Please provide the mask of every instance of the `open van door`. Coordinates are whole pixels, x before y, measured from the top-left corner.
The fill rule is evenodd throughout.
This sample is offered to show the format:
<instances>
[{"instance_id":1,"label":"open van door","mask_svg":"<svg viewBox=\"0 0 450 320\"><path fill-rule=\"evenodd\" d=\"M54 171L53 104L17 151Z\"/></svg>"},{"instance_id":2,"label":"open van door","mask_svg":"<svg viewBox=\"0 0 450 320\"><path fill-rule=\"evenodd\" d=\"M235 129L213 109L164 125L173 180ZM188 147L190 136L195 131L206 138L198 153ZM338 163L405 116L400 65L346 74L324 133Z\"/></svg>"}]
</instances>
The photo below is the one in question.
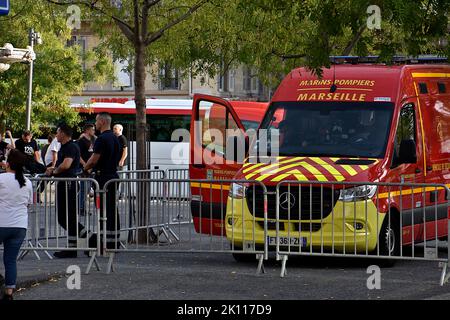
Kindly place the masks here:
<instances>
[{"instance_id":1,"label":"open van door","mask_svg":"<svg viewBox=\"0 0 450 320\"><path fill-rule=\"evenodd\" d=\"M224 221L226 213L226 205L229 188L229 183L218 181L232 179L241 167L245 153L246 138L244 134L245 129L230 103L223 99L212 96L195 94L193 104L190 132L190 164L189 169L190 179L197 180L201 179L214 180L209 183L204 183L197 181L191 182L191 208L195 229L200 233L225 236ZM241 157L236 157L237 148L242 152L237 152ZM235 150L226 150L229 145ZM230 144L230 140L235 142Z\"/></svg>"}]
</instances>

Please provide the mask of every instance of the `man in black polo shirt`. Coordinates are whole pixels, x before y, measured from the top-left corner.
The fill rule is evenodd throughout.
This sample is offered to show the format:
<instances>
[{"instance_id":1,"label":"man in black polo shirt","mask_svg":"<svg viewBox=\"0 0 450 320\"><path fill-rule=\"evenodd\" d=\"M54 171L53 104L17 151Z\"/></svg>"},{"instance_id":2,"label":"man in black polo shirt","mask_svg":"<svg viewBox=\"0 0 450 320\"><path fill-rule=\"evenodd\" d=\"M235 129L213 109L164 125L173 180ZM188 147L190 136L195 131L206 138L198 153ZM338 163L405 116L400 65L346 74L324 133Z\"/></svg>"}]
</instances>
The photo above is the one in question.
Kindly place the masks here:
<instances>
[{"instance_id":1,"label":"man in black polo shirt","mask_svg":"<svg viewBox=\"0 0 450 320\"><path fill-rule=\"evenodd\" d=\"M87 231L83 225L78 222L77 227L77 200L76 196L77 190L77 185L75 181L59 181L56 190L57 202L58 222L68 233L68 246L72 248L77 248L77 237L86 237ZM61 124L58 128L56 138L61 143L61 147L58 153L57 161L55 167L49 167L45 173L49 176L54 176L58 178L75 178L79 169L80 157L80 151L78 145L72 141L72 129L65 124ZM54 256L58 258L73 258L77 257L77 251L62 251L60 252L55 252Z\"/></svg>"},{"instance_id":2,"label":"man in black polo shirt","mask_svg":"<svg viewBox=\"0 0 450 320\"><path fill-rule=\"evenodd\" d=\"M101 132L94 144L94 149L93 154L84 167L84 172L93 168L95 172L95 178L98 182L101 190L109 180L118 179L117 169L121 155L121 151L119 142L117 138L111 130L111 116L107 113L99 113L96 118L96 129ZM120 233L120 223L116 208L116 201L117 183L110 184L106 193L106 216L107 220L106 227L106 242L107 248L118 248ZM101 196L100 201L100 206L103 207L103 199Z\"/></svg>"}]
</instances>

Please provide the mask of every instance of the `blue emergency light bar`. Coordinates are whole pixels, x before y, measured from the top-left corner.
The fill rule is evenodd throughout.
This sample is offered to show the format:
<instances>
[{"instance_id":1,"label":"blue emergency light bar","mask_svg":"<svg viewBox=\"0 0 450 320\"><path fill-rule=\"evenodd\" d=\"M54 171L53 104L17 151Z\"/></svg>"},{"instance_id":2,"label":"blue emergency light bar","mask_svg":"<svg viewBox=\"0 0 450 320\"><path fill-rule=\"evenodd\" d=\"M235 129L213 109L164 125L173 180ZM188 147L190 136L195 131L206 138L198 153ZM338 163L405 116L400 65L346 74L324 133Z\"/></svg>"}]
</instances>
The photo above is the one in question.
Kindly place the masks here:
<instances>
[{"instance_id":1,"label":"blue emergency light bar","mask_svg":"<svg viewBox=\"0 0 450 320\"><path fill-rule=\"evenodd\" d=\"M391 62L391 63L396 64L429 64L448 63L449 59L446 57L442 57L431 55L424 55L416 57L398 56L393 56ZM379 56L367 56L363 57L357 56L330 56L330 62L333 64L352 64L375 63L380 63Z\"/></svg>"},{"instance_id":2,"label":"blue emergency light bar","mask_svg":"<svg viewBox=\"0 0 450 320\"><path fill-rule=\"evenodd\" d=\"M9 14L10 6L9 0L0 0L0 15L7 15Z\"/></svg>"}]
</instances>

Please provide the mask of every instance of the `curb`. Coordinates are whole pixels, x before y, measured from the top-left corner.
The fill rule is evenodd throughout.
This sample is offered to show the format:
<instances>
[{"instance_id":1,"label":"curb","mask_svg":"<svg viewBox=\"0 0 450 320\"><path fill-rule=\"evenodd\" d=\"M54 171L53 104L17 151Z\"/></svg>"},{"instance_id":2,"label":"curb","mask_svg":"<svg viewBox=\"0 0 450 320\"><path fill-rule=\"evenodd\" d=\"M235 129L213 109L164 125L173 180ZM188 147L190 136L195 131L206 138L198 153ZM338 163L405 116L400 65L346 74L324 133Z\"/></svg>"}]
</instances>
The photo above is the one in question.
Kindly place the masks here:
<instances>
[{"instance_id":1,"label":"curb","mask_svg":"<svg viewBox=\"0 0 450 320\"><path fill-rule=\"evenodd\" d=\"M40 283L47 282L54 278L58 277L59 278L64 276L66 272L53 272L55 273L46 274L42 274L30 276L27 276L17 279L16 286L16 290L20 291L22 289L28 289ZM4 279L0 277L0 285L1 291L3 291L4 285Z\"/></svg>"}]
</instances>

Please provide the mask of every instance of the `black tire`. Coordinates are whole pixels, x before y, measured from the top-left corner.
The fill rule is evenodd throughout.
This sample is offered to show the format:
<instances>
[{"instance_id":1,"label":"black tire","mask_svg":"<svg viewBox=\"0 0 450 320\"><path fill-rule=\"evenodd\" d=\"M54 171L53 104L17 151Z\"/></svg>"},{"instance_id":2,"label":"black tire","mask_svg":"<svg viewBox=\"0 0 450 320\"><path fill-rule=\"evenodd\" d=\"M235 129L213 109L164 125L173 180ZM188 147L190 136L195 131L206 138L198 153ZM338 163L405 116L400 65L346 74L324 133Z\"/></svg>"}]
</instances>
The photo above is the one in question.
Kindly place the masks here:
<instances>
[{"instance_id":1,"label":"black tire","mask_svg":"<svg viewBox=\"0 0 450 320\"><path fill-rule=\"evenodd\" d=\"M384 221L378 237L378 247L374 252L376 256L378 253L378 249L379 247L379 255L385 257L390 256L394 257L400 255L400 238L401 234L398 220L392 215L389 224L389 215L387 215ZM396 260L392 259L386 260L382 259L380 265L387 267L391 267L395 264Z\"/></svg>"}]
</instances>

